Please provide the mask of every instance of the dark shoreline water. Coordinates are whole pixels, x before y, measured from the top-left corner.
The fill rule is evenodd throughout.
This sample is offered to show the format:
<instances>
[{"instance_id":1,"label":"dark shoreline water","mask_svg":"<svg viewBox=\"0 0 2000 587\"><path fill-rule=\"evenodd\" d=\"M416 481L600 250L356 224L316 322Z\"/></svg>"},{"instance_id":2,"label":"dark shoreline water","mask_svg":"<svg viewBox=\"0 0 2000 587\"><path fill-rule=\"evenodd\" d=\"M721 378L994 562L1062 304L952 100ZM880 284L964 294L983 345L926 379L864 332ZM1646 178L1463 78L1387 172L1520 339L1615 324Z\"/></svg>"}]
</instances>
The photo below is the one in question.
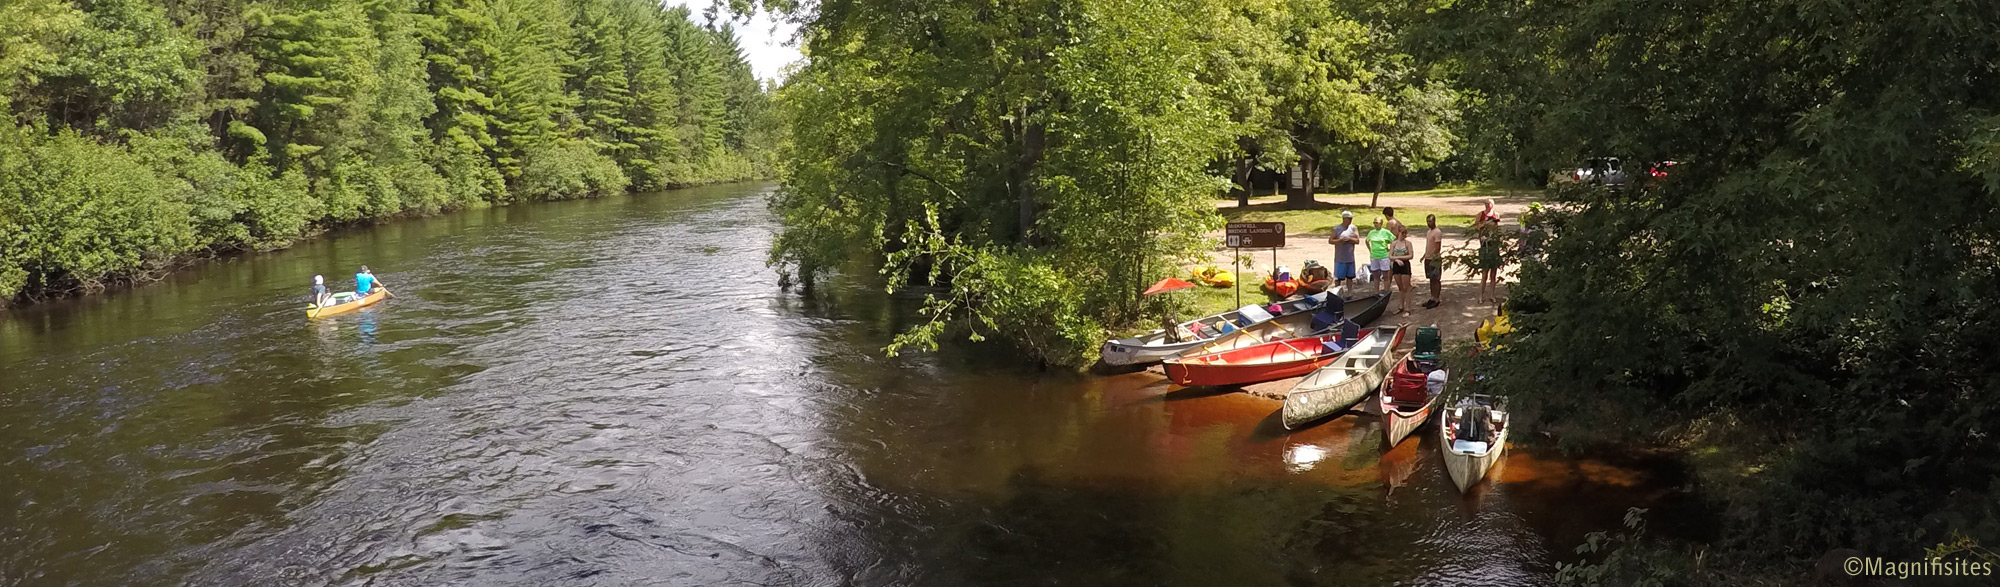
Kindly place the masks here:
<instances>
[{"instance_id":1,"label":"dark shoreline water","mask_svg":"<svg viewBox=\"0 0 2000 587\"><path fill-rule=\"evenodd\" d=\"M916 304L838 280L812 300L779 290L763 261L775 228L755 185L736 184L637 196L492 208L345 231L283 251L204 263L142 288L20 308L0 320L0 524L0 585L520 585L1157 584L1543 585L1585 533L1615 527L1626 508L1686 501L1673 466L1510 453L1495 485L1462 500L1444 475L1428 434L1384 452L1373 424L1347 417L1287 436L1269 422L1276 403L1239 394L1188 395L1143 374L1103 377L1036 372L989 345L948 345L943 352L886 359L879 352ZM313 273L343 285L366 262L400 297L364 313L308 322L300 309Z\"/></svg>"}]
</instances>

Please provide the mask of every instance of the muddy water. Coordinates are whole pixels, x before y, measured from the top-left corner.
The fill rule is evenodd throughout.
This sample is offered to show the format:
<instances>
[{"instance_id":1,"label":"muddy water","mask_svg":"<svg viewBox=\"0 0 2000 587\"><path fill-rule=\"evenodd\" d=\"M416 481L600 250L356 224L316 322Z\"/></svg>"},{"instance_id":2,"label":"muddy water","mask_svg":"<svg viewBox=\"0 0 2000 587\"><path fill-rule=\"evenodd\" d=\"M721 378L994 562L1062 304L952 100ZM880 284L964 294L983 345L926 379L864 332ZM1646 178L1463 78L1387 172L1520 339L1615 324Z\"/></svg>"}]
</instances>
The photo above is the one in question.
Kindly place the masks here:
<instances>
[{"instance_id":1,"label":"muddy water","mask_svg":"<svg viewBox=\"0 0 2000 587\"><path fill-rule=\"evenodd\" d=\"M475 211L342 233L286 251L211 263L133 291L30 308L0 319L0 585L1005 585L1467 585L1543 585L1585 532L1615 526L1626 507L1674 501L1678 482L1658 466L1559 459L1517 450L1471 500L1452 489L1428 436L1385 451L1374 423L1346 417L1290 436L1279 430L1271 400L1174 390L1148 374L1095 377L1040 372L981 345L889 360L877 352L917 303L838 283L811 300L778 290L763 260L775 230L758 186L734 186ZM300 307L315 272L343 285L366 262L398 296L362 313L307 322Z\"/></svg>"}]
</instances>

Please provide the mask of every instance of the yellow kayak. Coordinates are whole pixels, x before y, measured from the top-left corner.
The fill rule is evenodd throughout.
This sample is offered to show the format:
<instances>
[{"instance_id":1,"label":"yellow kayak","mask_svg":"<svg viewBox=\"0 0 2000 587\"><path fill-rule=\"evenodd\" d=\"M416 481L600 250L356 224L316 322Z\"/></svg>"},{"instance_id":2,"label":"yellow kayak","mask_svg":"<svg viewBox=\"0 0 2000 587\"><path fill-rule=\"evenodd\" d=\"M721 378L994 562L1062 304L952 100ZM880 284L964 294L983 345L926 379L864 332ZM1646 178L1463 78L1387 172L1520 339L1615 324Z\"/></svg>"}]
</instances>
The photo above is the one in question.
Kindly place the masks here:
<instances>
[{"instance_id":1,"label":"yellow kayak","mask_svg":"<svg viewBox=\"0 0 2000 587\"><path fill-rule=\"evenodd\" d=\"M385 288L378 288L366 296L356 298L353 292L345 292L333 295L334 299L337 303L321 306L309 305L305 312L308 318L314 318L342 314L355 311L367 306L375 304L388 297L389 293Z\"/></svg>"}]
</instances>

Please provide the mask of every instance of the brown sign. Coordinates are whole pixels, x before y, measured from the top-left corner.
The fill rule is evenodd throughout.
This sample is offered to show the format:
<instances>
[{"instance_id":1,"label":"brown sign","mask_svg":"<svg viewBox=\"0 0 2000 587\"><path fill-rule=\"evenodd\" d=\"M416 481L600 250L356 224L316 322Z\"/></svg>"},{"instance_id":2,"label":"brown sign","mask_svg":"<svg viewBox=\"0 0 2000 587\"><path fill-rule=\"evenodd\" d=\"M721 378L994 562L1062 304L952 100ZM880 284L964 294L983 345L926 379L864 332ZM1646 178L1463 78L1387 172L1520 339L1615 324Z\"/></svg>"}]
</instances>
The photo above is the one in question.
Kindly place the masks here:
<instances>
[{"instance_id":1,"label":"brown sign","mask_svg":"<svg viewBox=\"0 0 2000 587\"><path fill-rule=\"evenodd\" d=\"M1226 225L1225 234L1225 243L1228 248L1283 248L1285 244L1285 225L1281 222L1233 222Z\"/></svg>"}]
</instances>

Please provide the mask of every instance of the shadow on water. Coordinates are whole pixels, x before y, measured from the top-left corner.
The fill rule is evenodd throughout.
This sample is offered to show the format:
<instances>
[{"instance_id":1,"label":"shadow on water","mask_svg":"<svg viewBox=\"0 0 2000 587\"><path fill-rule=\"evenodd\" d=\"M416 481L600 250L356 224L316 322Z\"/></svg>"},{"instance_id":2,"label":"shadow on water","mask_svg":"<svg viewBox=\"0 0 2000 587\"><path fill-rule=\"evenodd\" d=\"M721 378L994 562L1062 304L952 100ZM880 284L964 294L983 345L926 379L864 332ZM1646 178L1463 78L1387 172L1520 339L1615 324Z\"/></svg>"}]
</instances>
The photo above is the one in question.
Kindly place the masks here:
<instances>
[{"instance_id":1,"label":"shadow on water","mask_svg":"<svg viewBox=\"0 0 2000 587\"><path fill-rule=\"evenodd\" d=\"M517 206L348 230L290 250L205 265L150 287L20 312L0 325L0 478L34 480L0 489L0 578L33 584L839 585L843 584L1340 585L1541 585L1583 533L1615 526L1625 507L1673 502L1679 484L1657 464L1555 459L1519 450L1473 500L1457 495L1425 433L1387 449L1373 420L1346 415L1288 434L1276 421L1277 402L1218 390L1175 390L1147 372L1094 376L1039 370L997 344L946 343L938 352L886 357L880 351L913 317L922 300L836 279L811 298L780 290L764 261L775 229L758 186L724 186L641 196ZM360 313L308 322L297 311L312 274L337 282L366 262L398 297Z\"/></svg>"}]
</instances>

